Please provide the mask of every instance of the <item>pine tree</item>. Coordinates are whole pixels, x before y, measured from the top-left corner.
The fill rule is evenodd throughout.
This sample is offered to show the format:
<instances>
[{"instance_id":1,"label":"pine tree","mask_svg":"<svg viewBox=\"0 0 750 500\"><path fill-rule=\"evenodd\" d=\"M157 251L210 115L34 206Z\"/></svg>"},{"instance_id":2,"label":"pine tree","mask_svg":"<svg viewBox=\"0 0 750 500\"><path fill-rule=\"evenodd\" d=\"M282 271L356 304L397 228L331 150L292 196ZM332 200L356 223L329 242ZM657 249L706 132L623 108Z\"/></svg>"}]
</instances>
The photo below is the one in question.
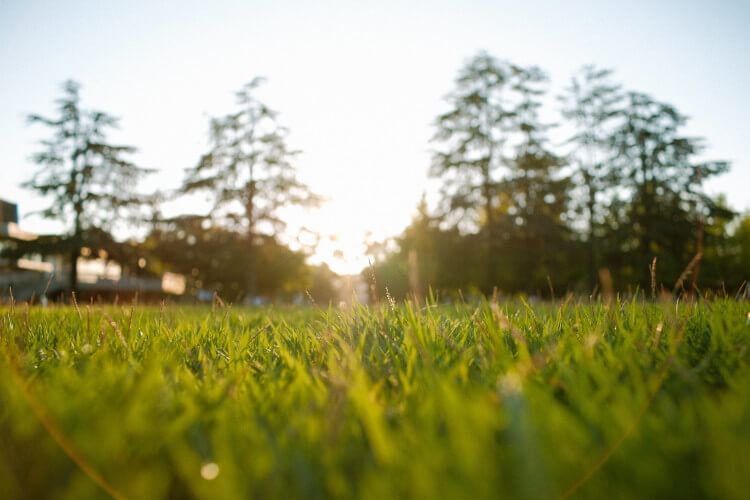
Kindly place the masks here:
<instances>
[{"instance_id":1,"label":"pine tree","mask_svg":"<svg viewBox=\"0 0 750 500\"><path fill-rule=\"evenodd\" d=\"M255 97L254 93L263 80L257 77L237 92L237 111L211 121L211 150L204 155L196 166L188 170L182 192L187 193L198 191L207 192L212 202L211 219L227 227L241 232L245 237L250 272L247 281L247 292L253 296L257 290L255 255L262 240L260 234L280 231L286 226L279 213L279 209L293 205L311 206L321 201L305 184L298 180L292 161L299 151L290 150L286 143L287 130L277 123L277 114Z\"/></svg>"},{"instance_id":2,"label":"pine tree","mask_svg":"<svg viewBox=\"0 0 750 500\"><path fill-rule=\"evenodd\" d=\"M498 184L503 174L511 166L505 151L514 125L515 111L512 103L514 78L521 69L508 62L499 60L482 51L468 61L460 71L455 83L456 88L447 98L451 109L437 118L433 141L442 145L442 149L434 152L430 175L443 179L443 210L456 224L470 231L482 230L485 234L487 290L496 284L496 277L497 227L494 207L498 200Z\"/></svg>"},{"instance_id":3,"label":"pine tree","mask_svg":"<svg viewBox=\"0 0 750 500\"><path fill-rule=\"evenodd\" d=\"M562 232L561 218L568 201L568 179L557 178L562 161L547 148L545 133L548 127L541 123L537 115L547 76L537 67L526 68L479 53L462 68L456 81L456 89L448 97L451 109L437 119L437 130L433 140L443 146L434 155L430 175L443 179L443 211L466 230L484 232L486 263L486 277L482 288L489 293L498 282L498 269L509 262L500 263L499 255L507 249L511 240L520 246L517 251L530 258L529 247L535 247L538 260L527 260L527 264L542 267L541 255L545 237L559 236Z\"/></svg>"},{"instance_id":4,"label":"pine tree","mask_svg":"<svg viewBox=\"0 0 750 500\"><path fill-rule=\"evenodd\" d=\"M725 210L701 190L706 180L727 170L729 164L724 161L697 162L696 158L704 149L704 140L683 135L681 131L687 120L674 106L658 101L643 93L629 92L622 114L622 124L615 131L612 140L618 155L618 167L622 177L622 187L626 189L630 200L627 206L627 215L633 236L628 251L631 258L629 263L634 271L633 279L645 285L647 281L647 269L653 257L657 256L664 277L673 280L695 255L702 237L702 225L715 214L724 214Z\"/></svg>"},{"instance_id":5,"label":"pine tree","mask_svg":"<svg viewBox=\"0 0 750 500\"><path fill-rule=\"evenodd\" d=\"M137 181L152 171L138 166L124 158L137 150L133 146L112 145L106 140L107 130L117 127L118 119L104 112L82 109L80 103L80 85L70 79L63 84L64 95L57 102L57 117L49 118L34 114L28 116L29 123L40 123L52 129L52 136L40 142L42 149L33 155L33 160L39 167L30 180L22 185L52 199L50 205L39 212L43 217L60 221L70 226L68 235L62 239L62 247L68 253L70 265L69 284L71 290L76 291L78 284L78 273L77 262L82 248L92 236L111 229L125 213L124 209L142 204L142 198L136 191Z\"/></svg>"},{"instance_id":6,"label":"pine tree","mask_svg":"<svg viewBox=\"0 0 750 500\"><path fill-rule=\"evenodd\" d=\"M601 237L602 227L607 217L608 204L607 199L618 183L618 171L614 166L615 155L611 146L612 129L620 113L619 107L622 100L621 87L610 80L613 71L587 65L574 75L570 84L559 98L563 105L562 116L572 122L574 132L567 142L574 148L570 157L575 168L573 176L578 187L578 196L574 198L576 211L584 216L584 231L588 257L589 286L593 287L597 281L598 270L601 264Z\"/></svg>"},{"instance_id":7,"label":"pine tree","mask_svg":"<svg viewBox=\"0 0 750 500\"><path fill-rule=\"evenodd\" d=\"M514 120L518 138L510 158L510 169L498 186L502 201L498 211L503 217L506 237L505 246L513 250L515 255L509 257L516 261L514 276L517 288L535 291L541 287L546 288L548 276L554 273L554 260L564 254L564 247L568 234L564 219L569 204L570 178L560 173L565 161L550 150L548 146L547 132L552 126L541 122L539 115L547 79L543 71L536 67L516 69L514 90L519 99L514 109Z\"/></svg>"}]
</instances>

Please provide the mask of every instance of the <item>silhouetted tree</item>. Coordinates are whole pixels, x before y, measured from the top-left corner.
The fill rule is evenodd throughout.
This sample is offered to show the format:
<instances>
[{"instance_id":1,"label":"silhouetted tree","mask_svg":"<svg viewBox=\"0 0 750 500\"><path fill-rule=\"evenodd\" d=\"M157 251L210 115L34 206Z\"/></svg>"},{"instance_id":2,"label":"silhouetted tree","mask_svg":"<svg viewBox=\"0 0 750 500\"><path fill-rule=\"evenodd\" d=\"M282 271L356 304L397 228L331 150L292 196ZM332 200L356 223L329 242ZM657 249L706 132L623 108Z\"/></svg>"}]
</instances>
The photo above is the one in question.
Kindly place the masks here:
<instances>
[{"instance_id":1,"label":"silhouetted tree","mask_svg":"<svg viewBox=\"0 0 750 500\"><path fill-rule=\"evenodd\" d=\"M619 86L610 82L610 71L585 66L562 96L564 117L573 122L571 166L548 145L548 126L540 118L547 76L538 68L516 66L480 52L460 70L455 89L449 96L450 110L438 117L434 142L438 143L429 174L443 180L440 217L431 216L422 202L418 215L400 236L376 246L382 250L374 266L380 291L402 296L411 290L432 288L449 295L457 290L490 292L497 283L504 291L546 294L548 274L558 291L580 288L587 278L590 286L600 266L609 268L620 290L632 284L648 285L648 266L657 255L657 279L670 286L700 249L707 260L702 282L717 287L729 276L728 287L741 285L730 277L746 273L733 271L747 261L742 250L747 233L744 221L733 234L730 209L702 191L705 180L728 169L725 162L697 162L703 141L681 134L685 119L674 108L637 93L621 94ZM585 215L582 225L570 218L577 213Z\"/></svg>"},{"instance_id":2,"label":"silhouetted tree","mask_svg":"<svg viewBox=\"0 0 750 500\"><path fill-rule=\"evenodd\" d=\"M149 256L149 268L159 274L168 271L184 274L188 279L190 291L194 293L200 288L217 292L225 299L233 302L241 299L246 295L250 261L246 258L247 248L245 239L233 230L207 224L205 218L198 216L180 216L161 222L149 235L141 246L143 253ZM273 299L287 293L297 292L302 293L309 284L310 271L305 264L306 255L301 252L296 252L277 242L272 236L257 234L258 242L253 262L256 266L257 293Z\"/></svg>"},{"instance_id":3,"label":"silhouetted tree","mask_svg":"<svg viewBox=\"0 0 750 500\"><path fill-rule=\"evenodd\" d=\"M244 233L246 242L246 253L244 257L250 263L247 279L247 290L251 295L257 292L257 263L254 262L260 235L280 231L285 225L278 212L280 208L296 205L312 205L319 202L319 198L304 184L298 180L292 161L299 152L288 149L286 142L287 130L277 123L277 114L256 98L253 93L263 80L257 77L241 89L237 94L238 111L211 121L211 150L203 156L197 166L188 170L182 191L186 193L202 190L208 193L212 199L213 206L210 216L213 220Z\"/></svg>"},{"instance_id":4,"label":"silhouetted tree","mask_svg":"<svg viewBox=\"0 0 750 500\"><path fill-rule=\"evenodd\" d=\"M75 291L78 283L77 262L81 249L87 242L88 235L100 234L109 229L123 214L123 209L141 204L143 200L136 191L137 181L151 170L139 167L124 158L135 151L133 146L112 145L106 141L107 130L117 126L118 120L105 112L82 109L80 105L79 84L69 79L63 85L64 95L57 102L57 115L54 119L31 113L28 117L29 123L40 123L52 129L52 136L39 142L43 148L33 156L33 160L39 167L30 180L22 185L52 199L50 205L38 212L44 217L60 221L70 226L69 234L57 247L68 253L70 265L70 288Z\"/></svg>"},{"instance_id":5,"label":"silhouetted tree","mask_svg":"<svg viewBox=\"0 0 750 500\"><path fill-rule=\"evenodd\" d=\"M310 281L307 292L317 305L325 307L331 304L336 305L341 298L335 284L339 276L331 270L325 263L315 266L309 267Z\"/></svg>"},{"instance_id":6,"label":"silhouetted tree","mask_svg":"<svg viewBox=\"0 0 750 500\"><path fill-rule=\"evenodd\" d=\"M729 263L726 276L734 280L731 285L737 286L744 282L746 286L750 280L750 215L746 215L737 219L737 224L729 236L728 252L721 256L728 259ZM746 297L750 297L750 293L746 293Z\"/></svg>"},{"instance_id":7,"label":"silhouetted tree","mask_svg":"<svg viewBox=\"0 0 750 500\"><path fill-rule=\"evenodd\" d=\"M687 119L672 106L655 100L643 93L631 92L626 95L626 104L622 112L622 121L612 137L613 145L618 154L616 168L621 172L621 188L626 189L629 200L624 214L629 224L629 234L624 236L622 251L628 254L626 270L632 273L629 279L645 285L648 281L648 267L653 257L657 255L662 276L670 280L674 279L695 254L702 235L702 225L716 215L727 215L726 210L702 191L705 180L728 170L728 163L723 161L697 162L696 158L704 149L704 140L682 135L681 130Z\"/></svg>"},{"instance_id":8,"label":"silhouetted tree","mask_svg":"<svg viewBox=\"0 0 750 500\"><path fill-rule=\"evenodd\" d=\"M442 191L445 211L458 223L475 230L483 226L486 236L486 270L489 286L495 282L496 224L494 207L498 200L498 183L504 171L512 166L507 154L509 135L514 131L516 111L513 96L518 79L527 74L522 68L482 52L470 59L460 71L455 83L456 89L447 97L451 109L437 118L436 124L437 130L432 140L443 145L443 149L434 153L430 176L443 178L444 183Z\"/></svg>"},{"instance_id":9,"label":"silhouetted tree","mask_svg":"<svg viewBox=\"0 0 750 500\"><path fill-rule=\"evenodd\" d=\"M748 239L750 226L750 218L733 215L724 196L719 195L714 201L721 211L715 210L711 217L704 220L704 235L703 240L700 278L699 288L719 289L723 287L732 290L741 285L742 281L750 278L750 248Z\"/></svg>"},{"instance_id":10,"label":"silhouetted tree","mask_svg":"<svg viewBox=\"0 0 750 500\"><path fill-rule=\"evenodd\" d=\"M573 175L578 187L577 192L578 196L574 197L576 211L584 216L584 234L588 255L588 284L591 288L598 280L598 270L601 264L600 243L602 226L607 216L607 195L618 183L617 179L619 172L613 165L615 154L612 147L612 129L615 119L621 115L619 108L622 100L621 87L610 80L612 71L587 65L574 75L569 85L559 97L563 105L562 115L573 124L574 132L567 142L574 147L570 158L576 170Z\"/></svg>"},{"instance_id":11,"label":"silhouetted tree","mask_svg":"<svg viewBox=\"0 0 750 500\"><path fill-rule=\"evenodd\" d=\"M518 97L513 119L519 140L509 158L510 169L497 186L501 201L498 209L499 219L503 228L503 244L499 246L507 249L503 260L513 263L513 268L507 270L506 279L515 281L515 288L536 291L542 288L547 289L547 277L558 273L556 262L565 257L566 240L571 238L563 217L569 205L570 177L560 174L565 162L548 148L546 133L550 126L541 122L538 116L547 76L537 67L517 69L514 90Z\"/></svg>"},{"instance_id":12,"label":"silhouetted tree","mask_svg":"<svg viewBox=\"0 0 750 500\"><path fill-rule=\"evenodd\" d=\"M384 295L386 286L393 297L404 297L419 290L424 295L430 290L443 295L457 296L456 291L460 289L467 293L479 291L477 284L486 282L486 269L483 263L484 254L481 245L482 233L462 234L456 226L441 227L442 218L430 215L424 197L418 206L416 215L402 234L394 238L391 250L385 249L374 264L378 292ZM364 279L371 280L371 269L365 269L362 274ZM414 277L418 283L413 283Z\"/></svg>"}]
</instances>

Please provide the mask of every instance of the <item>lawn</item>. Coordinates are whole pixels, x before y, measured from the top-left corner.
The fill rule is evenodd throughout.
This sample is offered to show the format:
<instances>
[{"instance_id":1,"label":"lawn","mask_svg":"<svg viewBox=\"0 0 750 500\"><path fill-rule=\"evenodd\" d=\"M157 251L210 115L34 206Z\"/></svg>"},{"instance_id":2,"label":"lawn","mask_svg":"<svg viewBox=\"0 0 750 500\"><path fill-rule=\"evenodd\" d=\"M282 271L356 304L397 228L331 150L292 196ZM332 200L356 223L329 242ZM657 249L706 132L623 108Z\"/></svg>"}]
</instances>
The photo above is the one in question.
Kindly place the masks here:
<instances>
[{"instance_id":1,"label":"lawn","mask_svg":"<svg viewBox=\"0 0 750 500\"><path fill-rule=\"evenodd\" d=\"M609 302L584 300L532 305L522 302L465 304L405 303L343 308L191 306L89 305L44 308L17 304L0 310L0 498L361 498L747 498L750 482L750 303L727 298L696 302L647 302L640 298Z\"/></svg>"}]
</instances>

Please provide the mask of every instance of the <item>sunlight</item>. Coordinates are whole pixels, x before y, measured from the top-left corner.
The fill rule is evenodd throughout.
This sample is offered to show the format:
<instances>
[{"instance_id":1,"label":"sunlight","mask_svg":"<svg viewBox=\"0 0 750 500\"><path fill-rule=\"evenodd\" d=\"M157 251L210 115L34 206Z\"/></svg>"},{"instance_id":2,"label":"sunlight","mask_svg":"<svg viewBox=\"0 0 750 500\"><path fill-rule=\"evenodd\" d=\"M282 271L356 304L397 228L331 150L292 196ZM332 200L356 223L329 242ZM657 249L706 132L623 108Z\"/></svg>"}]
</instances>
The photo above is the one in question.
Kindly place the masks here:
<instances>
[{"instance_id":1,"label":"sunlight","mask_svg":"<svg viewBox=\"0 0 750 500\"><path fill-rule=\"evenodd\" d=\"M0 499L31 498L392 498L746 498L748 489L750 390L750 142L747 138L749 1L743 2L525 2L468 0L464 2L145 1L113 2L0 1L0 353Z\"/></svg>"}]
</instances>

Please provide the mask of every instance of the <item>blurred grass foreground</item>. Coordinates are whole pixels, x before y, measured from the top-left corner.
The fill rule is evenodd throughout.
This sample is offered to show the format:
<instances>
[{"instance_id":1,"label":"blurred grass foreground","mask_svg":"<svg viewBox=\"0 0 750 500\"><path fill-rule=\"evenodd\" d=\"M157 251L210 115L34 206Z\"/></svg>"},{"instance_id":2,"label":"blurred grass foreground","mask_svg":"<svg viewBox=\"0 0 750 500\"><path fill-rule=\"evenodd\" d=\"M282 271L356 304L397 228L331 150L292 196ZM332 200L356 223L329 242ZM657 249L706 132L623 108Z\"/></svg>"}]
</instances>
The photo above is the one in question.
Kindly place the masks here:
<instances>
[{"instance_id":1,"label":"blurred grass foreground","mask_svg":"<svg viewBox=\"0 0 750 500\"><path fill-rule=\"evenodd\" d=\"M750 307L746 301L716 298L708 302L572 301L535 305L486 301L477 304L393 303L345 308L276 308L97 306L39 308L15 305L0 310L0 497L9 498L470 498L745 498L750 484Z\"/></svg>"}]
</instances>

